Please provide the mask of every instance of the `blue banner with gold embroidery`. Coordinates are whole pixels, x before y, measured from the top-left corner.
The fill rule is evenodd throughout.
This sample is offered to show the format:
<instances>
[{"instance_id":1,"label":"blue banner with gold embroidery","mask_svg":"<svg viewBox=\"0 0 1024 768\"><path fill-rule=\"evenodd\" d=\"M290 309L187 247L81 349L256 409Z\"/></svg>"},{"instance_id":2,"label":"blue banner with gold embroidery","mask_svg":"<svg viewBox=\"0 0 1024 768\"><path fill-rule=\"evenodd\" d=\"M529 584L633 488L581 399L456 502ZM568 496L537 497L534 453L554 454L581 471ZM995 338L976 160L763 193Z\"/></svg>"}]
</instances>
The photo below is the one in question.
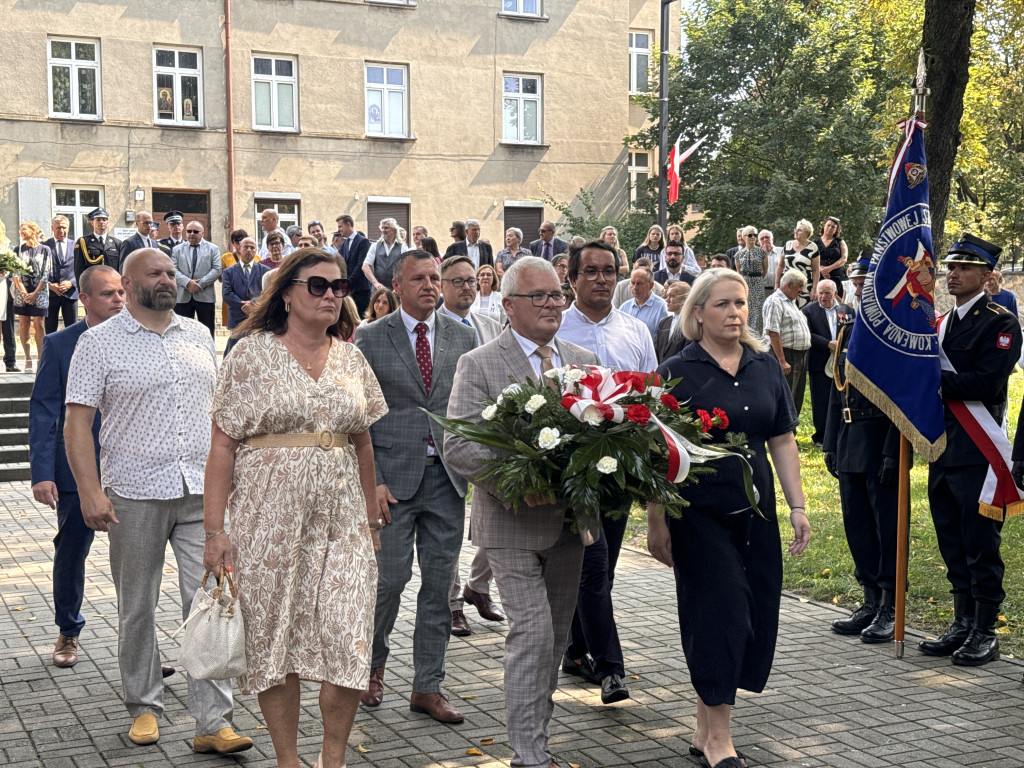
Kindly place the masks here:
<instances>
[{"instance_id":1,"label":"blue banner with gold embroidery","mask_svg":"<svg viewBox=\"0 0 1024 768\"><path fill-rule=\"evenodd\" d=\"M899 124L905 135L889 174L889 193L885 218L874 248L848 350L847 365L850 383L889 416L918 452L930 462L941 455L945 447L944 414L940 393L941 375L934 294L935 262L932 251L927 167L923 131L927 124L912 117Z\"/></svg>"}]
</instances>

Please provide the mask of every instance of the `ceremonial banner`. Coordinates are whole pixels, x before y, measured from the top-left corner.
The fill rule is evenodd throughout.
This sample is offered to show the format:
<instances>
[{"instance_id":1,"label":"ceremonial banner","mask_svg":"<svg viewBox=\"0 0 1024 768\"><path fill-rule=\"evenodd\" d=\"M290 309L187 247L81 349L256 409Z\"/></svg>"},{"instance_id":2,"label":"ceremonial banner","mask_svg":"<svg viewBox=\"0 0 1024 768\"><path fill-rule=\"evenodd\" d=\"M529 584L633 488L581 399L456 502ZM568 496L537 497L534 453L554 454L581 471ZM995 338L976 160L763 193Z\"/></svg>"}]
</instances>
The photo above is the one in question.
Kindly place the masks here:
<instances>
[{"instance_id":1,"label":"ceremonial banner","mask_svg":"<svg viewBox=\"0 0 1024 768\"><path fill-rule=\"evenodd\" d=\"M681 133L674 146L670 151L668 159L668 179L669 183L668 200L670 204L675 204L678 199L679 188L680 184L679 169L680 165L708 138L704 136L682 153L680 151L680 143L682 139Z\"/></svg>"},{"instance_id":2,"label":"ceremonial banner","mask_svg":"<svg viewBox=\"0 0 1024 768\"><path fill-rule=\"evenodd\" d=\"M928 189L928 176L923 133L926 123L912 117L900 123L905 135L890 171L887 210L872 256L849 346L847 364L850 383L887 414L920 454L929 462L939 457L945 449L944 412L940 396L941 374L934 295L934 270Z\"/></svg>"}]
</instances>

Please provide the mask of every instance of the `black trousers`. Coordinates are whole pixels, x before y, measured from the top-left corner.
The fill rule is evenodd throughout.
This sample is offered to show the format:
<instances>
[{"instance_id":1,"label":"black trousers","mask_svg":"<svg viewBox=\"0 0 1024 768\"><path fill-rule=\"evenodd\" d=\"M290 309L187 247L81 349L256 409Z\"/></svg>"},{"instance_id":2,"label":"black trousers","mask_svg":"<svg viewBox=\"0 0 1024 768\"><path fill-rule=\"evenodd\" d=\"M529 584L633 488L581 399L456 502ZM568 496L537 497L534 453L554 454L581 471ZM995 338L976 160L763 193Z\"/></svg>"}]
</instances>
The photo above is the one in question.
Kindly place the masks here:
<instances>
[{"instance_id":1,"label":"black trousers","mask_svg":"<svg viewBox=\"0 0 1024 768\"><path fill-rule=\"evenodd\" d=\"M6 367L11 367L15 365L16 361L16 340L14 324L14 319L13 296L10 278L7 278L7 302L5 319L0 324L0 335L2 335L2 341L4 353L4 363Z\"/></svg>"},{"instance_id":2,"label":"black trousers","mask_svg":"<svg viewBox=\"0 0 1024 768\"><path fill-rule=\"evenodd\" d=\"M861 586L895 591L898 487L884 487L878 482L877 473L839 472L839 483L844 527L850 552L855 564L855 577Z\"/></svg>"},{"instance_id":3,"label":"black trousers","mask_svg":"<svg viewBox=\"0 0 1024 768\"><path fill-rule=\"evenodd\" d=\"M194 299L190 299L186 302L175 304L175 313L183 317L195 318L209 329L212 337L215 333L215 304L212 302L199 302Z\"/></svg>"},{"instance_id":4,"label":"black trousers","mask_svg":"<svg viewBox=\"0 0 1024 768\"><path fill-rule=\"evenodd\" d=\"M809 386L811 398L813 426L812 442L823 443L829 405L830 391L833 385L833 380L822 371L808 370Z\"/></svg>"},{"instance_id":5,"label":"black trousers","mask_svg":"<svg viewBox=\"0 0 1024 768\"><path fill-rule=\"evenodd\" d=\"M601 679L611 674L624 675L624 660L615 622L611 594L615 569L628 519L628 512L616 520L602 514L602 534L600 540L585 548L577 605L570 628L569 641L566 656L579 660L588 651L594 659L597 677Z\"/></svg>"},{"instance_id":6,"label":"black trousers","mask_svg":"<svg viewBox=\"0 0 1024 768\"><path fill-rule=\"evenodd\" d=\"M49 297L49 305L48 314L44 321L45 334L50 334L58 330L60 320L62 317L65 329L77 321L77 314L78 300L56 294L51 291Z\"/></svg>"},{"instance_id":7,"label":"black trousers","mask_svg":"<svg viewBox=\"0 0 1024 768\"><path fill-rule=\"evenodd\" d=\"M973 465L958 467L944 467L931 464L929 471L929 501L939 549L947 569L947 578L952 587L952 593L972 596L978 602L999 606L1005 596L1002 584L1004 568L1000 553L1002 523L980 515L978 511L978 502L989 465Z\"/></svg>"},{"instance_id":8,"label":"black trousers","mask_svg":"<svg viewBox=\"0 0 1024 768\"><path fill-rule=\"evenodd\" d=\"M784 357L791 367L791 371L785 377L790 387L796 412L798 419L803 405L807 369L806 364L807 350L800 351L784 348Z\"/></svg>"},{"instance_id":9,"label":"black trousers","mask_svg":"<svg viewBox=\"0 0 1024 768\"><path fill-rule=\"evenodd\" d=\"M354 291L351 295L356 305L360 319L364 316L366 310L369 305L371 295L371 291L367 289L366 291L362 290Z\"/></svg>"}]
</instances>

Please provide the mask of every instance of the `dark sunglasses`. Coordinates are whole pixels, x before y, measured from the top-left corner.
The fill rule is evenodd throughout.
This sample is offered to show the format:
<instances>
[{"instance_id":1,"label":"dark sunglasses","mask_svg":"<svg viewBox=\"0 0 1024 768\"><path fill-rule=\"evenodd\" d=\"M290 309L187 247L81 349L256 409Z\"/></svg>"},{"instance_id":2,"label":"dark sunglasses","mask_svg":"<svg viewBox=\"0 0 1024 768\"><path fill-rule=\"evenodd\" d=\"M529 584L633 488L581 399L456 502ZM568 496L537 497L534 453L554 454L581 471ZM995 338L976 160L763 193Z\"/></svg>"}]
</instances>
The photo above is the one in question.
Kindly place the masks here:
<instances>
[{"instance_id":1,"label":"dark sunglasses","mask_svg":"<svg viewBox=\"0 0 1024 768\"><path fill-rule=\"evenodd\" d=\"M189 229L185 231L189 234L202 234L202 230L190 229Z\"/></svg>"},{"instance_id":2,"label":"dark sunglasses","mask_svg":"<svg viewBox=\"0 0 1024 768\"><path fill-rule=\"evenodd\" d=\"M333 281L329 281L325 278L320 276L313 276L307 279L294 279L290 282L294 284L305 284L309 293L315 297L323 297L329 286L336 298L343 298L349 295L351 284L350 280L344 278L340 278Z\"/></svg>"},{"instance_id":3,"label":"dark sunglasses","mask_svg":"<svg viewBox=\"0 0 1024 768\"><path fill-rule=\"evenodd\" d=\"M314 220L307 223L307 229L313 226L322 226L321 222L318 220Z\"/></svg>"}]
</instances>

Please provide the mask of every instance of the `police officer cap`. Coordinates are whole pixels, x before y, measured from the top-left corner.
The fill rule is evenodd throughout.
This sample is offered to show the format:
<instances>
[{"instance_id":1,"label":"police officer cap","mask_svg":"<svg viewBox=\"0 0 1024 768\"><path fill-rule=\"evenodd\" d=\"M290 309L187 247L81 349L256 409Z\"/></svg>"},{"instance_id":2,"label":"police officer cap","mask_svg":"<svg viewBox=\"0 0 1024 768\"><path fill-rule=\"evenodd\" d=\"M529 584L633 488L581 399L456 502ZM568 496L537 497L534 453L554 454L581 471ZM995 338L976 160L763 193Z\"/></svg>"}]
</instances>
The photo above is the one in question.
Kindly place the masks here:
<instances>
[{"instance_id":1,"label":"police officer cap","mask_svg":"<svg viewBox=\"0 0 1024 768\"><path fill-rule=\"evenodd\" d=\"M181 211L173 210L167 212L164 216L164 222L168 224L179 224L183 222L183 214Z\"/></svg>"},{"instance_id":2,"label":"police officer cap","mask_svg":"<svg viewBox=\"0 0 1024 768\"><path fill-rule=\"evenodd\" d=\"M102 208L97 208L88 213L88 219L91 221L98 218L110 219L107 211Z\"/></svg>"},{"instance_id":3,"label":"police officer cap","mask_svg":"<svg viewBox=\"0 0 1024 768\"><path fill-rule=\"evenodd\" d=\"M870 257L864 256L857 260L848 271L848 276L850 279L858 277L866 277L868 273L870 264Z\"/></svg>"},{"instance_id":4,"label":"police officer cap","mask_svg":"<svg viewBox=\"0 0 1024 768\"><path fill-rule=\"evenodd\" d=\"M1002 250L1000 247L967 233L963 233L959 239L951 246L943 263L981 264L986 266L990 269L994 269L998 261L998 257Z\"/></svg>"}]
</instances>

